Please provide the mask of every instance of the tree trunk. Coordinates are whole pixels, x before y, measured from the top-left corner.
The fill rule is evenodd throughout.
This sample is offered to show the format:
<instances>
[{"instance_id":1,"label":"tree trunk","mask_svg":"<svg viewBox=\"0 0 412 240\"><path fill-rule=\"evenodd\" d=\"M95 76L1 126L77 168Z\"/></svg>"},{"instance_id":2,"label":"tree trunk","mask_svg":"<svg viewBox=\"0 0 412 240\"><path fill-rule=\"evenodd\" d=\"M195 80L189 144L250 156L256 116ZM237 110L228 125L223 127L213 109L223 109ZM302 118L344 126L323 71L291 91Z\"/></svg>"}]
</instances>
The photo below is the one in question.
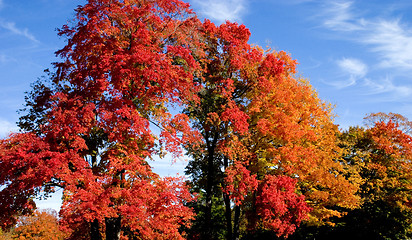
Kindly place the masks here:
<instances>
[{"instance_id":1,"label":"tree trunk","mask_svg":"<svg viewBox=\"0 0 412 240\"><path fill-rule=\"evenodd\" d=\"M211 223L212 219L212 212L212 195L213 175L213 152L209 152L207 161L207 178L206 193L205 214L205 222L206 224ZM211 235L212 229L211 230L208 226L205 230L206 230L206 239L211 239Z\"/></svg>"},{"instance_id":2,"label":"tree trunk","mask_svg":"<svg viewBox=\"0 0 412 240\"><path fill-rule=\"evenodd\" d=\"M102 240L102 237L100 233L100 229L98 228L100 228L99 223L97 219L94 219L94 221L90 223L90 239L93 240Z\"/></svg>"},{"instance_id":3,"label":"tree trunk","mask_svg":"<svg viewBox=\"0 0 412 240\"><path fill-rule=\"evenodd\" d=\"M208 152L207 161L207 173L206 178L207 176L206 191L205 216L205 223L211 223L212 219L212 204L213 206L212 197L212 193L215 175L213 169L214 171L214 165L215 149L218 137L218 133L216 132L213 137L213 138L212 142L211 142L207 140L207 148ZM213 229L208 228L206 234L207 239L211 239L212 235Z\"/></svg>"},{"instance_id":4,"label":"tree trunk","mask_svg":"<svg viewBox=\"0 0 412 240\"><path fill-rule=\"evenodd\" d=\"M231 204L229 194L223 193L223 195L225 206L225 211L226 225L226 229L227 233L226 238L228 240L232 240L233 235L232 228L232 215ZM226 171L227 167L228 169L229 162L227 157L224 157L224 170Z\"/></svg>"},{"instance_id":5,"label":"tree trunk","mask_svg":"<svg viewBox=\"0 0 412 240\"><path fill-rule=\"evenodd\" d=\"M121 216L120 216L116 218L106 218L105 222L106 224L106 240L118 240L120 239L121 223Z\"/></svg>"},{"instance_id":6,"label":"tree trunk","mask_svg":"<svg viewBox=\"0 0 412 240\"><path fill-rule=\"evenodd\" d=\"M239 238L239 229L240 213L240 206L237 206L236 204L235 209L234 223L233 236L233 240L238 240Z\"/></svg>"},{"instance_id":7,"label":"tree trunk","mask_svg":"<svg viewBox=\"0 0 412 240\"><path fill-rule=\"evenodd\" d=\"M257 214L256 203L257 193L255 190L252 196L251 209L251 210L248 215L248 229L256 229L257 221L258 217Z\"/></svg>"},{"instance_id":8,"label":"tree trunk","mask_svg":"<svg viewBox=\"0 0 412 240\"><path fill-rule=\"evenodd\" d=\"M228 240L232 240L232 219L231 217L232 213L231 208L229 195L228 194L224 194L225 209L226 225L227 235L226 239Z\"/></svg>"}]
</instances>

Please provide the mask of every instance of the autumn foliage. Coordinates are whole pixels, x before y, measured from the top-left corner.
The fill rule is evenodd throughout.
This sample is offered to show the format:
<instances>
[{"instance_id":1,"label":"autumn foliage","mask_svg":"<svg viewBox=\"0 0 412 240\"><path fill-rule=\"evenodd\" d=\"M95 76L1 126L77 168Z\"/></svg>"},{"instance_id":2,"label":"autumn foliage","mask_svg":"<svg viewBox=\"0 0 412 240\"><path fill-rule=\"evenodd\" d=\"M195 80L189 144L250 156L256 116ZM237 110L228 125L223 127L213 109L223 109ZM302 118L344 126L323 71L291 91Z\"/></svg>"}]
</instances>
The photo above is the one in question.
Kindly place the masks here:
<instances>
[{"instance_id":1,"label":"autumn foliage","mask_svg":"<svg viewBox=\"0 0 412 240\"><path fill-rule=\"evenodd\" d=\"M338 160L336 140L337 128L333 123L330 106L320 100L307 82L296 77L296 61L284 52L266 51L248 44L250 33L245 26L227 22L218 27L206 20L203 25L203 45L206 56L200 59L203 75L195 79L200 82L201 88L197 94L201 102L192 102L185 110L203 137L201 146L187 144L186 148L192 158L186 173L191 175L194 187L199 192L204 191L204 209L197 212L205 215L204 228L199 226L201 238L208 239L219 234L208 228L207 223L213 219L212 210L214 205L224 201L226 227L222 230L228 239L236 239L241 233L241 229L246 229L250 232L256 232L267 229L277 232L278 236L288 236L304 220L308 220L315 224L323 224L332 216L342 216L336 206L356 208L359 198L355 194L359 185L340 174L345 171ZM240 219L241 214L245 218L241 223ZM284 205L283 209L278 207Z\"/></svg>"},{"instance_id":2,"label":"autumn foliage","mask_svg":"<svg viewBox=\"0 0 412 240\"><path fill-rule=\"evenodd\" d=\"M393 206L397 206L406 210L410 208L410 204L412 199L409 193L412 190L409 182L412 176L411 171L412 166L410 160L412 157L412 137L405 131L410 122L404 117L400 115L378 113L380 114L372 114L365 119L374 124L367 128L352 128L347 132L342 134L341 141L341 145L345 151L344 157L348 160L350 164L358 169L357 171L363 180L359 193L367 202L383 201Z\"/></svg>"},{"instance_id":3,"label":"autumn foliage","mask_svg":"<svg viewBox=\"0 0 412 240\"><path fill-rule=\"evenodd\" d=\"M58 217L56 211L49 209L45 209L43 210L36 210L34 213L22 216L18 218L16 227L7 232L0 232L0 239L3 240L19 239L22 240L61 240L65 239L65 232L61 231L60 227L58 223Z\"/></svg>"},{"instance_id":4,"label":"autumn foliage","mask_svg":"<svg viewBox=\"0 0 412 240\"><path fill-rule=\"evenodd\" d=\"M338 135L338 144L341 150L341 159L346 168L345 175L359 184L359 189L356 194L361 200L361 205L355 209L346 209L347 214L341 218L333 218L334 227L324 228L318 231L318 235L312 237L329 239L340 238L379 239L407 239L411 237L411 218L412 214L411 203L411 160L412 139L408 130L411 123L404 117L398 114L375 113L369 115L365 120L367 127L351 127ZM301 235L295 239L311 239L301 236L309 233L302 231Z\"/></svg>"},{"instance_id":5,"label":"autumn foliage","mask_svg":"<svg viewBox=\"0 0 412 240\"><path fill-rule=\"evenodd\" d=\"M41 210L43 211L36 211L30 216L25 216L20 218L18 222L18 227L14 229L13 238L21 240L27 240L31 239L36 240L60 240L64 239L64 234L59 228L58 222L57 213L53 211Z\"/></svg>"},{"instance_id":6,"label":"autumn foliage","mask_svg":"<svg viewBox=\"0 0 412 240\"><path fill-rule=\"evenodd\" d=\"M262 226L263 228L272 230L276 232L278 236L287 236L295 231L296 228L302 220L307 218L307 215L311 210L306 203L303 195L298 196L295 189L296 182L297 181L289 177L268 175L258 196L256 202L256 208L257 214L262 220Z\"/></svg>"},{"instance_id":7,"label":"autumn foliage","mask_svg":"<svg viewBox=\"0 0 412 240\"><path fill-rule=\"evenodd\" d=\"M77 8L74 24L61 27L59 34L67 39L67 45L56 53L62 59L54 65L56 71L48 71L48 76L33 84L33 90L26 96L26 107L18 125L22 131L0 141L0 222L3 229L19 226L14 230L24 237L34 234L33 225L42 233L57 226L56 219L35 210L34 197L46 197L61 188L63 193L59 227L66 239L227 239L252 238L269 231L278 237L290 237L303 223L309 226L333 226L337 221L368 204L382 203L408 213L411 205L410 180L411 137L407 133L412 125L399 115L374 114L370 117L373 127L341 133L333 122L332 106L320 99L307 80L298 77L296 60L283 51L264 50L248 43L251 32L243 25L227 22L218 26L208 20L201 22L187 4L177 0L90 0ZM190 157L186 170L189 180L179 177L161 177L152 171L149 162L168 153L176 158L186 154Z\"/></svg>"}]
</instances>

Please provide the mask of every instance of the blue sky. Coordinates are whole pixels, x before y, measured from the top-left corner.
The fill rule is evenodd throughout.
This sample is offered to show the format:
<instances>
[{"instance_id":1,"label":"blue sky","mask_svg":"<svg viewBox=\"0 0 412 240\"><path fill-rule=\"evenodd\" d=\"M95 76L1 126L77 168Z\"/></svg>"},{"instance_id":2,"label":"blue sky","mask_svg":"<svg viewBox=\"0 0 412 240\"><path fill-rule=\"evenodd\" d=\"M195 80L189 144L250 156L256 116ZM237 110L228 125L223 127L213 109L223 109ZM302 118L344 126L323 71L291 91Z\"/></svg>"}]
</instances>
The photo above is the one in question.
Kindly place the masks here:
<instances>
[{"instance_id":1,"label":"blue sky","mask_svg":"<svg viewBox=\"0 0 412 240\"><path fill-rule=\"evenodd\" d=\"M372 112L395 112L412 119L412 13L412 1L385 1L371 0L365 1L301 0L189 0L201 19L208 18L218 24L227 20L236 21L246 25L252 33L250 43L287 52L300 63L298 67L299 75L309 80L319 94L320 98L335 105L336 123L343 128L355 125L361 125L365 115ZM30 84L43 74L43 69L51 67L50 63L55 61L54 52L64 46L64 39L58 37L55 30L73 18L75 6L85 2L82 0L0 0L0 137L5 137L8 132L17 130L15 123L18 119L17 109L21 108L24 102L24 92L30 90ZM182 169L184 161L170 167L170 162L158 162L155 167L166 175Z\"/></svg>"}]
</instances>

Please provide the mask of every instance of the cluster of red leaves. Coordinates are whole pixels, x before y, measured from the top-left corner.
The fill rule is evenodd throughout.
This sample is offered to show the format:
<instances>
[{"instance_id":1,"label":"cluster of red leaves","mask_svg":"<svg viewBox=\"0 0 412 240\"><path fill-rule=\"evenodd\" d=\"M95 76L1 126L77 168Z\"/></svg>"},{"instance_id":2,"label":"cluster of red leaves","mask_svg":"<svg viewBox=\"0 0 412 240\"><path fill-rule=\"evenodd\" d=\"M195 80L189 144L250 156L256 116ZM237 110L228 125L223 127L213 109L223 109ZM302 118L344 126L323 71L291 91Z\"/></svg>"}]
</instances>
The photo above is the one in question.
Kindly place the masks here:
<instances>
[{"instance_id":1,"label":"cluster of red leaves","mask_svg":"<svg viewBox=\"0 0 412 240\"><path fill-rule=\"evenodd\" d=\"M376 148L383 151L387 154L391 156L396 159L404 159L412 155L412 148L410 147L412 143L412 137L400 129L399 128L399 124L394 123L391 119L389 122L376 122L374 127L371 130L372 138L376 144Z\"/></svg>"},{"instance_id":2,"label":"cluster of red leaves","mask_svg":"<svg viewBox=\"0 0 412 240\"><path fill-rule=\"evenodd\" d=\"M207 19L203 24L202 29L202 33L204 37L204 45L206 56L200 60L203 70L203 75L204 87L220 98L224 105L220 106L215 106L219 110L216 112L209 112L208 115L213 114L214 118L213 123L218 125L224 122L229 123L231 130L240 134L245 134L248 129L248 122L249 116L239 104L233 96L238 89L240 84L247 85L247 78L245 78L243 83L239 82L239 78L247 73L247 66L255 64L262 56L259 52L252 48L247 42L249 40L250 32L245 26L234 23L227 22L217 27Z\"/></svg>"},{"instance_id":3,"label":"cluster of red leaves","mask_svg":"<svg viewBox=\"0 0 412 240\"><path fill-rule=\"evenodd\" d=\"M183 225L188 227L193 217L192 209L186 207L182 204L182 200L187 201L194 200L187 189L181 178L169 178L147 181L135 179L128 188L107 188L91 197L87 189L70 194L63 194L66 199L61 210L61 215L65 216L62 222L63 225L70 226L71 229L82 228L85 222L91 222L96 219L103 223L105 218L122 216L122 226L127 226L132 231L138 232L142 239L184 239L178 229ZM116 207L106 207L116 204Z\"/></svg>"},{"instance_id":4,"label":"cluster of red leaves","mask_svg":"<svg viewBox=\"0 0 412 240\"><path fill-rule=\"evenodd\" d=\"M12 227L16 222L18 215L30 213L34 209L35 205L31 197L33 194L39 194L41 190L41 186L50 181L55 172L60 166L60 157L64 157L65 154L57 154L50 151L48 144L43 141L34 134L13 134L8 139L0 140L0 183L1 187L0 196L0 221L5 228Z\"/></svg>"},{"instance_id":5,"label":"cluster of red leaves","mask_svg":"<svg viewBox=\"0 0 412 240\"><path fill-rule=\"evenodd\" d=\"M241 205L245 197L249 194L257 190L258 182L255 175L251 175L250 171L240 163L236 163L236 165L233 165L226 169L226 176L225 181L227 185L225 191L228 194L230 194L230 198L234 201L236 205Z\"/></svg>"},{"instance_id":6,"label":"cluster of red leaves","mask_svg":"<svg viewBox=\"0 0 412 240\"><path fill-rule=\"evenodd\" d=\"M267 175L265 177L263 186L260 193L257 197L257 213L263 220L264 228L274 230L278 236L283 236L287 238L288 235L293 233L302 220L307 220L308 214L312 209L308 206L303 195L299 196L295 191L297 180L286 176L279 176Z\"/></svg>"}]
</instances>

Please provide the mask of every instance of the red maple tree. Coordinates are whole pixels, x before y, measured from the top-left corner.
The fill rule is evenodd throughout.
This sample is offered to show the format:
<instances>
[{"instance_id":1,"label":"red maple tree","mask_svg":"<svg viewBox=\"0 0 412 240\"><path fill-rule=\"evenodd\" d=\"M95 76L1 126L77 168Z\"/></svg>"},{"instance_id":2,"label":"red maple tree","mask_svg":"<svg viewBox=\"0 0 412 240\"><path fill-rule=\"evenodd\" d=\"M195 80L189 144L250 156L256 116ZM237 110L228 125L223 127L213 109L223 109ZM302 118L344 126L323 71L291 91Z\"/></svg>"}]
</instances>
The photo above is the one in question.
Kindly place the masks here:
<instances>
[{"instance_id":1,"label":"red maple tree","mask_svg":"<svg viewBox=\"0 0 412 240\"><path fill-rule=\"evenodd\" d=\"M200 67L191 54L196 51L196 26L199 22L186 3L176 0L127 0L91 0L78 8L74 26L64 26L58 34L67 37L67 45L56 54L63 60L55 64L56 73L50 75L51 83L38 82L27 99L28 113L21 118L20 125L24 133L13 134L0 142L0 183L1 187L0 220L2 227L14 225L17 216L35 208L32 198L53 192L55 188L63 188L63 205L60 213L62 225L72 233L72 239L102 239L102 234L108 239L119 239L120 235L135 236L144 239L182 239L181 225L188 225L194 214L183 203L194 200L181 178L162 178L153 172L147 161L164 148L176 155L181 154L180 143L196 141L196 135L189 127L187 117L181 114L174 116L168 111L168 106L197 100L192 91L198 87L193 78ZM161 127L161 133L157 135L152 131L151 124Z\"/></svg>"}]
</instances>

